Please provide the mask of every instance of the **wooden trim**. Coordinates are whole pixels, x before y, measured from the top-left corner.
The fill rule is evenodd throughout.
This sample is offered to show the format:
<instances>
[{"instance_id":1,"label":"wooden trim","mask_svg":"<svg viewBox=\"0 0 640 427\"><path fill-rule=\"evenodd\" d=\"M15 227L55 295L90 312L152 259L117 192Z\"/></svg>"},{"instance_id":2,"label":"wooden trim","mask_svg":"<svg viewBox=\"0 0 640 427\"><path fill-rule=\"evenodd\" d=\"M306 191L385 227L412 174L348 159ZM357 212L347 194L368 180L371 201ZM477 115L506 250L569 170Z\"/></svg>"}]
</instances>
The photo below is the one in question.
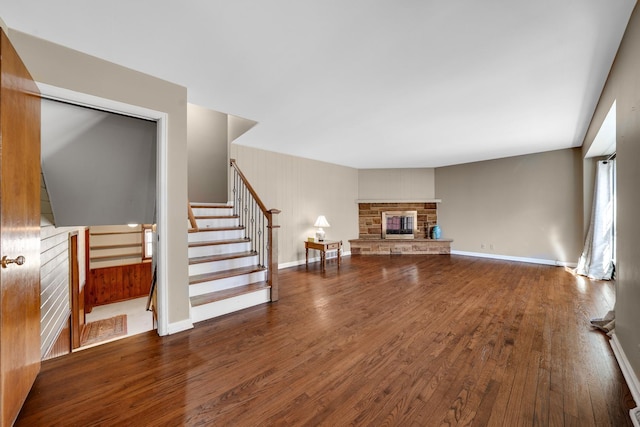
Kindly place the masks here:
<instances>
[{"instance_id":1,"label":"wooden trim","mask_svg":"<svg viewBox=\"0 0 640 427\"><path fill-rule=\"evenodd\" d=\"M70 248L69 260L70 266L71 309L71 320L70 324L71 330L71 349L75 349L80 347L81 329L85 322L81 320L80 299L80 287L78 257L78 237L77 232L71 234L69 242Z\"/></svg>"},{"instance_id":2,"label":"wooden trim","mask_svg":"<svg viewBox=\"0 0 640 427\"><path fill-rule=\"evenodd\" d=\"M188 202L188 218L191 226L190 231L198 231L198 228L197 223L195 217L193 213L193 210L190 202Z\"/></svg>"},{"instance_id":3,"label":"wooden trim","mask_svg":"<svg viewBox=\"0 0 640 427\"><path fill-rule=\"evenodd\" d=\"M268 210L238 166L235 159L230 159L230 165L235 171L242 182L246 187L267 220L267 237L268 241L267 254L267 283L271 289L270 294L270 299L272 302L277 301L279 297L278 276L278 234L277 232L280 227L277 223L277 215L282 212L277 209Z\"/></svg>"},{"instance_id":4,"label":"wooden trim","mask_svg":"<svg viewBox=\"0 0 640 427\"><path fill-rule=\"evenodd\" d=\"M86 287L88 286L90 281L89 277L90 265L90 232L88 226L85 230L85 267L86 281L85 286L83 290L84 297L84 301L82 304L85 310L85 313L90 313L92 310L92 306L87 303L86 295L87 295L86 291Z\"/></svg>"},{"instance_id":5,"label":"wooden trim","mask_svg":"<svg viewBox=\"0 0 640 427\"><path fill-rule=\"evenodd\" d=\"M278 230L281 226L277 224L277 215L282 211L275 209L271 209L267 217L268 221L268 227L267 225L269 246L268 251L268 259L267 284L271 287L270 298L272 302L279 300L278 262Z\"/></svg>"},{"instance_id":6,"label":"wooden trim","mask_svg":"<svg viewBox=\"0 0 640 427\"><path fill-rule=\"evenodd\" d=\"M268 216L269 211L259 197L247 179L237 165L236 160L231 158L230 165L237 171L238 175L245 185L262 211L265 216Z\"/></svg>"}]
</instances>

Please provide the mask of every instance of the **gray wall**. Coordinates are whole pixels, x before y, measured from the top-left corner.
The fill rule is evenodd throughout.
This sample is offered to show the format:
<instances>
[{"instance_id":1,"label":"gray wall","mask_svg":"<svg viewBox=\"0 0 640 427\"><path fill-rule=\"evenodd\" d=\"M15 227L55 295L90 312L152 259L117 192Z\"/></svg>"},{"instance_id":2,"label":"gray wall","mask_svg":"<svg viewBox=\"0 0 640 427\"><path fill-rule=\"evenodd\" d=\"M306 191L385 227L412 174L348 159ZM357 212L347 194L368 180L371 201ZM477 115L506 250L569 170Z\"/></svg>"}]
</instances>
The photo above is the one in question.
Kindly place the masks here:
<instances>
[{"instance_id":1,"label":"gray wall","mask_svg":"<svg viewBox=\"0 0 640 427\"><path fill-rule=\"evenodd\" d=\"M187 90L183 87L82 53L14 30L9 30L9 37L23 61L36 81L81 93L166 113L168 118L167 131L167 191L165 195L168 206L166 235L160 237L166 246L169 260L174 260L166 266L166 280L168 284L168 323L182 325L190 322L188 291L187 237L186 205L187 196Z\"/></svg>"},{"instance_id":2,"label":"gray wall","mask_svg":"<svg viewBox=\"0 0 640 427\"><path fill-rule=\"evenodd\" d=\"M188 104L187 130L188 148L188 185L189 201L194 202L227 202L227 195L228 155L227 151L228 143L228 115L192 104Z\"/></svg>"},{"instance_id":3,"label":"gray wall","mask_svg":"<svg viewBox=\"0 0 640 427\"><path fill-rule=\"evenodd\" d=\"M51 100L43 99L41 109L42 169L57 226L115 225L134 223L154 223L156 191L156 122L106 112Z\"/></svg>"},{"instance_id":4,"label":"gray wall","mask_svg":"<svg viewBox=\"0 0 640 427\"><path fill-rule=\"evenodd\" d=\"M436 197L443 200L438 207L438 218L445 237L454 239L452 249L462 251L555 261L566 263L576 263L581 252L583 240L582 211L582 165L580 149L568 149L440 168L435 171Z\"/></svg>"},{"instance_id":5,"label":"gray wall","mask_svg":"<svg viewBox=\"0 0 640 427\"><path fill-rule=\"evenodd\" d=\"M638 187L640 183L640 54L640 12L637 5L631 18L585 140L582 152L586 154L614 100L617 105L616 143L617 151L617 276L615 309L616 315L615 335L637 377L640 372L640 288L640 230L640 193Z\"/></svg>"}]
</instances>

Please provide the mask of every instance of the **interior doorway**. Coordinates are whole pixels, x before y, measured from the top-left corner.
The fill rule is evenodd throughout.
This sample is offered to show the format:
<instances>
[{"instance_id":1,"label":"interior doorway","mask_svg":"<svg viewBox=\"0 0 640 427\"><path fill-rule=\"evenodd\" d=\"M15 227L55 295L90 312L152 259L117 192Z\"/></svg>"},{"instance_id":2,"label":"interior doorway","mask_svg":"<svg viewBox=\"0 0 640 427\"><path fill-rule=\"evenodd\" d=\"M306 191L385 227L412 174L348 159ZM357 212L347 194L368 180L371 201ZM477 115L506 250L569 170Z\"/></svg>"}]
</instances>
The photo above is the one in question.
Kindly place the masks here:
<instances>
[{"instance_id":1,"label":"interior doorway","mask_svg":"<svg viewBox=\"0 0 640 427\"><path fill-rule=\"evenodd\" d=\"M153 202L155 207L153 223L158 224L155 228L159 234L165 230L166 217L164 213L166 209L165 197L161 195L166 193L166 181L164 177L166 170L161 166L166 164L166 114L133 106L126 105L115 102L41 84L43 98L61 101L83 108L97 109L112 114L120 114L152 121L156 132L156 141L154 165L155 169L154 174L157 184L153 197ZM163 258L166 253L162 245L157 245L157 250L154 255L154 262L159 268L157 283L157 301L156 308L158 334L166 334L167 323L164 294L165 290L162 272ZM128 306L123 308L128 316L134 322L127 328L130 333L138 333L142 330L134 312L148 316L145 322L148 326L144 326L145 330L155 327L150 312L146 311L146 304L147 294L136 304L132 304L134 308ZM87 323L105 316L105 310L101 309L92 314L87 314ZM89 262L90 258L87 256L85 261ZM114 308L110 307L110 312L113 313ZM89 273L89 267L85 272ZM86 224L75 224L82 226ZM87 245L91 244L87 240Z\"/></svg>"}]
</instances>

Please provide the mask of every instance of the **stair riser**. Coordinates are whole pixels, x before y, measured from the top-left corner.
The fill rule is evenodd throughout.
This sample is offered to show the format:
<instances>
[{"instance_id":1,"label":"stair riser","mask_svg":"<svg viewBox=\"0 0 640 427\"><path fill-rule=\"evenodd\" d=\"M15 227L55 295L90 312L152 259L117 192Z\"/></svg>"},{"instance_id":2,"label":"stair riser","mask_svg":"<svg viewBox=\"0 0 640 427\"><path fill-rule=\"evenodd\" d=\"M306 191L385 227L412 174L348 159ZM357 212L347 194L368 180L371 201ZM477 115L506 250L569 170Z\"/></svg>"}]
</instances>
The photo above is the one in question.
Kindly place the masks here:
<instances>
[{"instance_id":1,"label":"stair riser","mask_svg":"<svg viewBox=\"0 0 640 427\"><path fill-rule=\"evenodd\" d=\"M239 222L239 218L226 218L204 219L196 218L196 223L199 229L217 228L224 227L234 227L238 226Z\"/></svg>"},{"instance_id":2,"label":"stair riser","mask_svg":"<svg viewBox=\"0 0 640 427\"><path fill-rule=\"evenodd\" d=\"M237 243L223 244L213 245L194 247L189 247L188 252L189 258L214 255L219 255L227 253L242 252L251 251L251 242L244 242L242 243Z\"/></svg>"},{"instance_id":3,"label":"stair riser","mask_svg":"<svg viewBox=\"0 0 640 427\"><path fill-rule=\"evenodd\" d=\"M268 302L270 299L270 289L264 289L262 290L223 300L191 308L191 320L194 322L198 322L230 313Z\"/></svg>"},{"instance_id":4,"label":"stair riser","mask_svg":"<svg viewBox=\"0 0 640 427\"><path fill-rule=\"evenodd\" d=\"M192 211L195 216L229 216L233 215L233 208L193 208Z\"/></svg>"},{"instance_id":5,"label":"stair riser","mask_svg":"<svg viewBox=\"0 0 640 427\"><path fill-rule=\"evenodd\" d=\"M197 242L215 241L226 240L239 239L244 238L244 230L209 230L207 231L202 231L195 233L189 233L188 238L188 242L192 243Z\"/></svg>"},{"instance_id":6,"label":"stair riser","mask_svg":"<svg viewBox=\"0 0 640 427\"><path fill-rule=\"evenodd\" d=\"M254 272L254 273L237 276L206 282L195 284L189 286L189 297L206 294L212 292L228 289L253 283L266 281L266 272L264 271Z\"/></svg>"},{"instance_id":7,"label":"stair riser","mask_svg":"<svg viewBox=\"0 0 640 427\"><path fill-rule=\"evenodd\" d=\"M258 256L250 256L246 257L237 258L201 263L189 265L189 276L223 271L237 268L246 267L257 265L258 260Z\"/></svg>"}]
</instances>

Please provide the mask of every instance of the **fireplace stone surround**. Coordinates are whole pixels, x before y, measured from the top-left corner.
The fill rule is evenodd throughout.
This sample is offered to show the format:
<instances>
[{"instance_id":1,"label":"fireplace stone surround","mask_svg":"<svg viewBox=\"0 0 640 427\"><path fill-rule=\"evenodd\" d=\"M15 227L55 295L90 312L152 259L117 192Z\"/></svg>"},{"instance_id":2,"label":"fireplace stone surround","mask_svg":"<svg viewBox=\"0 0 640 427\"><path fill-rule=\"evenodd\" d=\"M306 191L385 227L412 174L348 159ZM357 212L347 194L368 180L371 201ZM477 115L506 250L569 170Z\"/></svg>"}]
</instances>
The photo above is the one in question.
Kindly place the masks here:
<instances>
[{"instance_id":1,"label":"fireplace stone surround","mask_svg":"<svg viewBox=\"0 0 640 427\"><path fill-rule=\"evenodd\" d=\"M441 201L437 199L410 201L376 201L358 200L359 220L359 239L349 240L352 255L413 254L450 254L451 239L433 239L429 238L432 229L437 223L437 204ZM413 239L384 239L382 235L383 230L382 223L382 212L393 212L395 211L417 211L417 229Z\"/></svg>"}]
</instances>

